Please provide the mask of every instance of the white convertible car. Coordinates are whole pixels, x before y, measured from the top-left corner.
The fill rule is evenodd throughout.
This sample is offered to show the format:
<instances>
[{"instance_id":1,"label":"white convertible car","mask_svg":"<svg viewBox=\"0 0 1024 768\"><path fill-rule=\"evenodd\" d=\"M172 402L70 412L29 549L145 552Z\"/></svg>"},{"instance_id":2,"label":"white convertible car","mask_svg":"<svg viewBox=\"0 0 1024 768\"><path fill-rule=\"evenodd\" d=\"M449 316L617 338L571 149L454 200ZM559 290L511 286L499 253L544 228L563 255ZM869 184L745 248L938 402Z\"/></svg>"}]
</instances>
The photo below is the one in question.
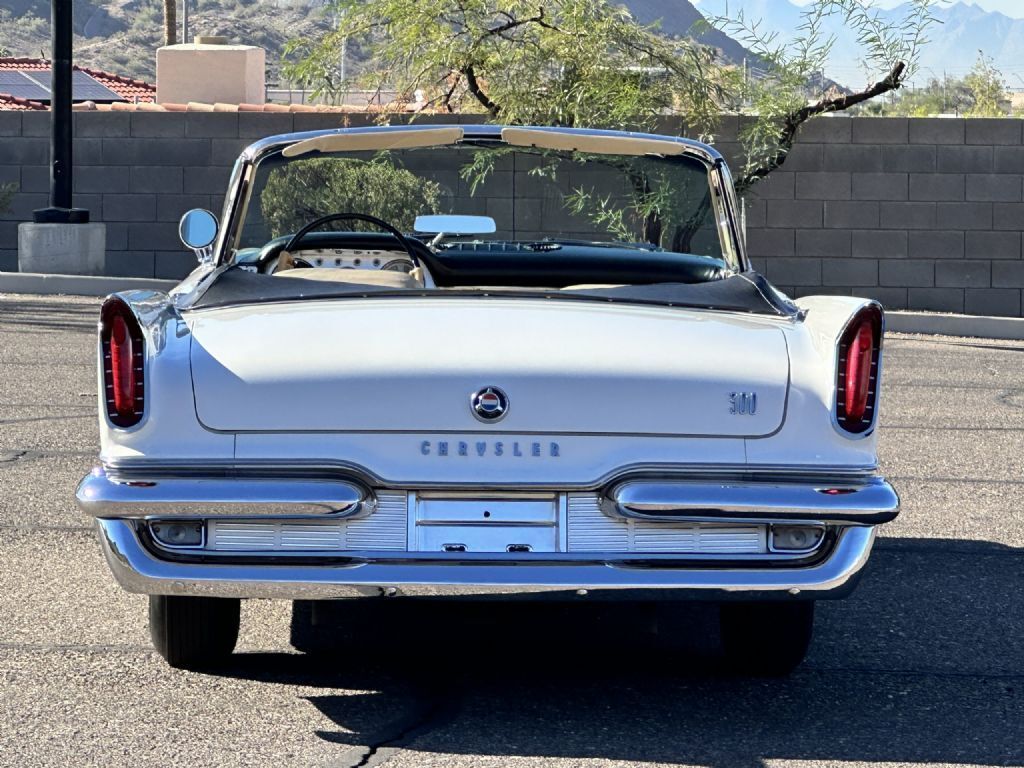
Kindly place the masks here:
<instances>
[{"instance_id":1,"label":"white convertible car","mask_svg":"<svg viewBox=\"0 0 1024 768\"><path fill-rule=\"evenodd\" d=\"M102 308L99 335L100 464L77 489L80 506L95 518L105 559L125 590L150 595L150 627L155 648L175 667L205 667L224 660L235 648L242 597L313 601L346 598L444 599L456 595L600 599L716 600L725 657L748 671L782 674L801 662L810 641L815 601L847 595L868 560L877 527L898 515L898 496L877 471L876 449L884 313L875 301L844 297L787 298L750 267L729 169L713 147L678 138L607 131L488 126L409 126L325 131L271 137L249 146L236 164L220 221L204 210L182 218L181 237L199 255L200 267L169 294L141 290L109 296Z\"/></svg>"}]
</instances>

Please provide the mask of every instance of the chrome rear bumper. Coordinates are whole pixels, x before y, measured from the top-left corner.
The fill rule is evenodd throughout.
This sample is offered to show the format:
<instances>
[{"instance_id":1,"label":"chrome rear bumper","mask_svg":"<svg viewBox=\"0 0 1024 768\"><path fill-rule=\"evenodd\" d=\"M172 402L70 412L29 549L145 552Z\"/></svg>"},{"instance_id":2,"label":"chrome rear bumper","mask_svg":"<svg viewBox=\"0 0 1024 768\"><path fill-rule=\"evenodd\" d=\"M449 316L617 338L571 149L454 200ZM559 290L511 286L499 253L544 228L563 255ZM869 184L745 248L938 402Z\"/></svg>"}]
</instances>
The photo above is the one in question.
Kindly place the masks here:
<instances>
[{"instance_id":1,"label":"chrome rear bumper","mask_svg":"<svg viewBox=\"0 0 1024 768\"><path fill-rule=\"evenodd\" d=\"M899 499L892 486L881 477L867 477L854 482L799 482L637 479L617 483L602 497L601 508L609 516L655 520L710 522L811 522L846 525L876 525L891 521L898 515ZM371 514L376 502L372 492L352 481L341 479L321 480L297 478L195 477L112 478L100 467L82 479L77 492L78 505L89 515L99 518L143 519L177 517L354 517Z\"/></svg>"},{"instance_id":2,"label":"chrome rear bumper","mask_svg":"<svg viewBox=\"0 0 1024 768\"><path fill-rule=\"evenodd\" d=\"M138 519L180 517L246 517L355 517L371 514L375 507L373 495L355 483L344 480L328 480L293 478L203 477L161 477L130 479L112 478L103 468L96 468L82 479L75 495L82 510L93 517Z\"/></svg>"},{"instance_id":3,"label":"chrome rear bumper","mask_svg":"<svg viewBox=\"0 0 1024 768\"><path fill-rule=\"evenodd\" d=\"M445 596L567 592L659 593L667 597L720 599L794 596L813 599L840 597L851 591L871 552L875 534L873 526L843 528L826 558L812 565L755 564L723 566L640 564L595 556L593 560L570 562L535 560L472 561L402 560L401 555L386 559L350 558L326 564L179 561L159 558L142 544L132 521L99 519L97 523L105 557L121 587L134 593L299 599L327 599L378 595Z\"/></svg>"},{"instance_id":4,"label":"chrome rear bumper","mask_svg":"<svg viewBox=\"0 0 1024 768\"><path fill-rule=\"evenodd\" d=\"M632 480L615 485L602 500L602 509L609 515L651 520L689 520L705 522L746 521L812 521L853 525L875 525L889 522L898 515L899 498L892 486L881 477L870 477L856 483L833 483L707 482Z\"/></svg>"}]
</instances>

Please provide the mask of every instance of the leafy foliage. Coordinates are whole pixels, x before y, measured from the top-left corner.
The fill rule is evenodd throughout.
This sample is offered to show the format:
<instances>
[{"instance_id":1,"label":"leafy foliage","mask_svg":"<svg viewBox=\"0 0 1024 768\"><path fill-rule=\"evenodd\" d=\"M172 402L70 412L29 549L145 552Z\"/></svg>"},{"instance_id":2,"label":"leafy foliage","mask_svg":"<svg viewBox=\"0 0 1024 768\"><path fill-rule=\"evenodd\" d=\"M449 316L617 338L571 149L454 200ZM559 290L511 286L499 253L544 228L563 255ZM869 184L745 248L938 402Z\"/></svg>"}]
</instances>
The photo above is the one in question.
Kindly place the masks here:
<instances>
[{"instance_id":1,"label":"leafy foliage","mask_svg":"<svg viewBox=\"0 0 1024 768\"><path fill-rule=\"evenodd\" d=\"M818 115L843 110L899 89L913 72L939 0L908 0L900 23L886 24L871 0L811 0L793 39L784 41L762 31L759 22L736 15L709 18L709 22L746 45L756 55L755 77L717 60L712 50L691 40L669 40L654 27L641 25L624 9L610 0L365 0L332 0L326 5L339 21L335 30L319 38L298 38L287 45L284 75L325 95L339 95L348 85L337 80L337 53L345 39L362 44L378 66L366 74L367 86L396 89L404 100L442 111L481 112L501 123L626 128L654 131L665 113L684 113L692 131L709 139L722 112L738 111L753 115L742 137L746 157L738 184L744 190L784 163L800 124ZM835 40L824 33L826 19L839 15L862 47L864 70L872 75L865 90L851 94L838 92L821 74Z\"/></svg>"},{"instance_id":2,"label":"leafy foliage","mask_svg":"<svg viewBox=\"0 0 1024 768\"><path fill-rule=\"evenodd\" d=\"M336 30L318 39L297 39L289 45L284 75L323 94L338 94L345 86L336 79L337 50L349 38L364 42L378 67L367 75L368 86L394 88L409 102L421 91L430 107L447 112L481 112L506 124L575 125L615 127L648 126L666 111L685 111L696 131L712 127L725 94L712 49L688 40L671 41L657 34L655 29L638 24L625 9L607 0L503 0L332 0L328 7L340 19Z\"/></svg>"},{"instance_id":3,"label":"leafy foliage","mask_svg":"<svg viewBox=\"0 0 1024 768\"><path fill-rule=\"evenodd\" d=\"M969 117L1000 117L1008 114L1002 103L1006 100L1006 87L1002 74L994 65L992 60L979 52L978 60L970 72L964 79L964 86L967 90L970 103L964 114Z\"/></svg>"},{"instance_id":4,"label":"leafy foliage","mask_svg":"<svg viewBox=\"0 0 1024 768\"><path fill-rule=\"evenodd\" d=\"M968 117L1004 117L1012 113L1002 73L994 66L991 59L980 52L977 61L970 73L963 78L949 77L931 77L924 86L902 90L890 105L883 103L867 106L864 110L865 114L891 116L924 117L945 114L952 114Z\"/></svg>"},{"instance_id":5,"label":"leafy foliage","mask_svg":"<svg viewBox=\"0 0 1024 768\"><path fill-rule=\"evenodd\" d=\"M392 164L385 153L370 161L347 158L324 158L294 161L271 172L261 197L261 211L273 237L293 233L312 220L328 213L355 211L377 216L405 231L411 231L416 215L438 212L441 194L440 186ZM357 229L360 222L343 222L345 229ZM366 229L376 231L372 225L366 225Z\"/></svg>"},{"instance_id":6,"label":"leafy foliage","mask_svg":"<svg viewBox=\"0 0 1024 768\"><path fill-rule=\"evenodd\" d=\"M792 39L781 41L776 34L763 33L759 20L746 19L742 14L709 17L709 22L737 39L761 59L763 68L759 75L736 83L739 109L753 114L741 137L745 153L745 160L737 186L743 191L784 163L800 125L815 116L845 110L899 89L914 74L922 47L927 43L927 29L937 21L933 13L938 0L912 0L903 6L903 18L895 26L885 22L871 0L813 0L801 14L801 21ZM845 95L831 84L826 84L823 71L836 39L824 33L824 22L832 16L841 16L845 27L855 35L862 53L862 65L868 76L869 85L859 92Z\"/></svg>"}]
</instances>

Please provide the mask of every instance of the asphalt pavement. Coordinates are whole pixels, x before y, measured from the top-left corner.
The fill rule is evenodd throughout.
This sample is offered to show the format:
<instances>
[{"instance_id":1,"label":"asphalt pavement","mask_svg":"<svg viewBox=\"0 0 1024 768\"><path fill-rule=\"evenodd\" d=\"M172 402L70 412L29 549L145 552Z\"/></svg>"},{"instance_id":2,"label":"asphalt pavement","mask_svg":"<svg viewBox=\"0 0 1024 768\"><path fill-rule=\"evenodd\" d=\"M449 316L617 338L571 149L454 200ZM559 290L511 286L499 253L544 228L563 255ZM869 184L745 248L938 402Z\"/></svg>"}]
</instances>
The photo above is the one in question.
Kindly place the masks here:
<instances>
[{"instance_id":1,"label":"asphalt pavement","mask_svg":"<svg viewBox=\"0 0 1024 768\"><path fill-rule=\"evenodd\" d=\"M121 592L102 561L93 532L73 502L73 489L96 456L95 335L97 300L0 295L0 584L0 765L11 766L453 766L771 766L1024 765L1024 342L897 336L887 339L881 439L883 468L904 497L903 515L886 529L859 590L846 601L819 604L814 645L806 663L785 681L738 678L724 673L717 655L713 617L705 605L679 609L676 643L652 634L650 610L633 607L447 610L361 618L356 637L343 640L294 620L288 602L249 601L243 607L240 654L218 675L169 670L148 644L146 598ZM326 636L331 640L314 656L294 648Z\"/></svg>"}]
</instances>

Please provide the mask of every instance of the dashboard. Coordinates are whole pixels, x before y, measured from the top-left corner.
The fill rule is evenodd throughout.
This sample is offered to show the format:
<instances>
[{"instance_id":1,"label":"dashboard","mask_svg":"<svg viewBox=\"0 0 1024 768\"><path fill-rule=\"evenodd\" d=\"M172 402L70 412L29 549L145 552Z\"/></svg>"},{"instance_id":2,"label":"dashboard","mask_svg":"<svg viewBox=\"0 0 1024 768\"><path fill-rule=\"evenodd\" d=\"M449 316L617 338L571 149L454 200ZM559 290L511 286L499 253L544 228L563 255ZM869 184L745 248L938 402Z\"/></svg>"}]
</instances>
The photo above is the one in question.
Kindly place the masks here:
<instances>
[{"instance_id":1,"label":"dashboard","mask_svg":"<svg viewBox=\"0 0 1024 768\"><path fill-rule=\"evenodd\" d=\"M414 267L412 261L402 252L372 249L328 248L318 248L316 249L305 249L295 252L293 257L297 263L304 263L314 268L334 268L391 271L409 273Z\"/></svg>"}]
</instances>

